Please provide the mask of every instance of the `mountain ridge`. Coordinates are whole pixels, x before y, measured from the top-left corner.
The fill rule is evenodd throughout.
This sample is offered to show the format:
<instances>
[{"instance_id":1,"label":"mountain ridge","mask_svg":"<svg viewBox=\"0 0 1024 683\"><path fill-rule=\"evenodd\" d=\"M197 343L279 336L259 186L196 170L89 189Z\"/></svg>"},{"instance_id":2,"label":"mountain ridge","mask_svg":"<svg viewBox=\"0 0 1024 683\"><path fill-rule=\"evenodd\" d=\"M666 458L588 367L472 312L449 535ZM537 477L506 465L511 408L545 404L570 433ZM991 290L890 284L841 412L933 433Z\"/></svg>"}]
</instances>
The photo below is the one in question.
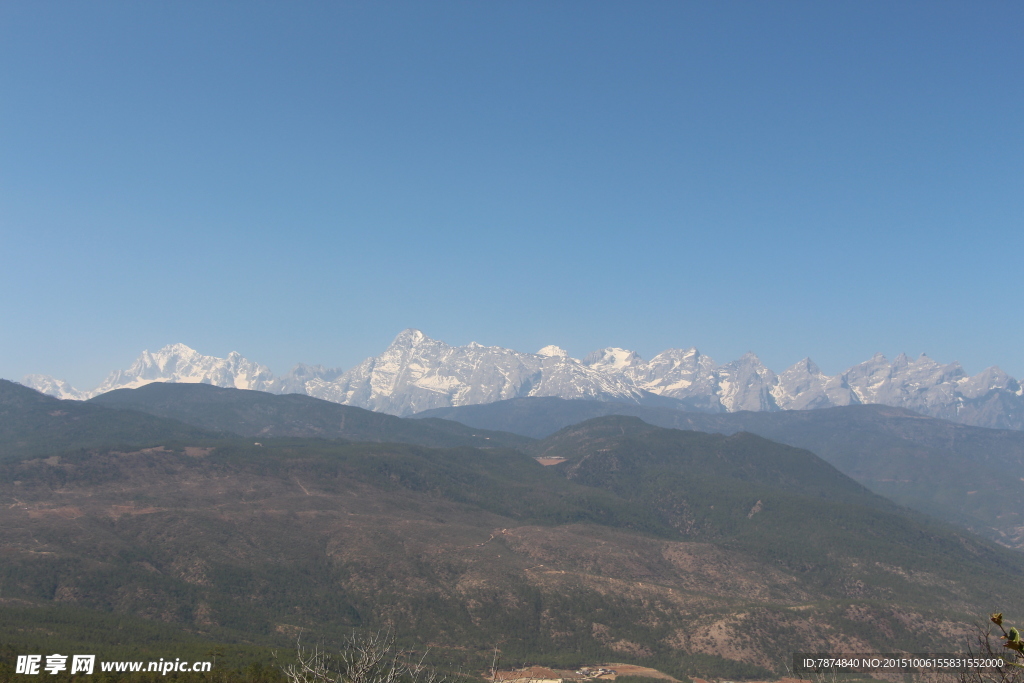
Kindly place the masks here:
<instances>
[{"instance_id":1,"label":"mountain ridge","mask_svg":"<svg viewBox=\"0 0 1024 683\"><path fill-rule=\"evenodd\" d=\"M139 412L213 431L259 438L303 438L344 439L350 441L410 443L431 447L521 447L532 443L532 439L509 433L473 429L457 422L434 418L412 420L351 406L341 405L301 394L275 395L260 391L225 388L199 384L152 383L133 389L118 389L91 399L84 404Z\"/></svg>"},{"instance_id":2,"label":"mountain ridge","mask_svg":"<svg viewBox=\"0 0 1024 683\"><path fill-rule=\"evenodd\" d=\"M812 409L874 403L909 409L930 416L982 427L1024 430L1024 389L1019 381L995 366L970 377L958 363L941 364L924 354L914 361L903 353L891 362L881 353L834 376L825 375L809 357L776 374L752 352L722 366L695 348L665 350L647 361L632 351L611 346L575 360L558 346L548 346L533 354L474 343L453 347L412 328L402 331L381 355L370 357L349 370L299 363L282 376L274 376L267 367L232 352L225 358L205 356L183 344L172 344L154 352L144 351L129 369L111 373L98 388L85 392L51 376L29 375L22 380L26 385L58 398L84 400L119 388L135 388L151 382L203 383L279 394L300 393L334 402L402 416L439 408L490 403L514 398L552 396L565 399L612 401L713 413Z\"/></svg>"}]
</instances>

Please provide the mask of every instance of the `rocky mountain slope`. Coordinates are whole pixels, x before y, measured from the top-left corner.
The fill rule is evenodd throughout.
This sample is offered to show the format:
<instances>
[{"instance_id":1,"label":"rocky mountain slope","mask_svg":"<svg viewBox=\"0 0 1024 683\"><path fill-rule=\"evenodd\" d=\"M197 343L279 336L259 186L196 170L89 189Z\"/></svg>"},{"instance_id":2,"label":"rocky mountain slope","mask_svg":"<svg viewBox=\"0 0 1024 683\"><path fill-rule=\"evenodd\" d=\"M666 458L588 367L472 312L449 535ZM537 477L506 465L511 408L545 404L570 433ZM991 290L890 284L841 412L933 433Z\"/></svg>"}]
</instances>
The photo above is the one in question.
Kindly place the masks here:
<instances>
[{"instance_id":1,"label":"rocky mountain slope","mask_svg":"<svg viewBox=\"0 0 1024 683\"><path fill-rule=\"evenodd\" d=\"M607 347L578 361L554 345L532 354L474 343L456 348L411 329L401 332L381 355L369 358L348 371L301 364L277 378L266 367L233 353L226 358L207 357L179 343L153 353L145 351L128 370L113 373L95 390L82 391L54 378L31 374L23 383L58 398L86 399L118 388L132 388L153 382L195 382L275 393L303 393L326 400L402 416L435 408L481 404L521 397L552 397L624 402L706 412L799 410L874 403L909 409L923 414L972 425L1008 429L1024 429L1024 390L1019 382L995 366L970 377L958 363L941 364L924 355L915 360L902 354L891 362L880 354L835 376L827 376L808 358L776 375L752 353L722 366L695 349L668 349L648 361L627 350Z\"/></svg>"}]
</instances>

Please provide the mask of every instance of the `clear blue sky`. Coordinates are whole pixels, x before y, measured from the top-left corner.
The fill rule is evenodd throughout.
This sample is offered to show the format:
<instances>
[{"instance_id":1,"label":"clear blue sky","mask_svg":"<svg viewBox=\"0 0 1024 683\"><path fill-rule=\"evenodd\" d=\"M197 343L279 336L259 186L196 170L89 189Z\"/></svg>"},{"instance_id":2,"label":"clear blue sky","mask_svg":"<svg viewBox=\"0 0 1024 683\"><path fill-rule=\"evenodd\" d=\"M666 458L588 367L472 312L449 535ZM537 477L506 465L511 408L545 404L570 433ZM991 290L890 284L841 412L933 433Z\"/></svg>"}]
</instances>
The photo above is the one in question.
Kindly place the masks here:
<instances>
[{"instance_id":1,"label":"clear blue sky","mask_svg":"<svg viewBox=\"0 0 1024 683\"><path fill-rule=\"evenodd\" d=\"M0 13L0 377L45 372L87 389L146 349L180 341L213 356L235 350L282 373L296 361L348 367L380 351L406 326L457 345L475 341L530 351L554 342L578 356L605 346L631 347L647 358L666 348L696 346L722 363L752 349L777 372L808 354L831 374L882 351L961 361L971 373L996 363L1018 378L1024 375L1022 296L1024 229L1024 4L1017 2L154 2L47 2L7 0Z\"/></svg>"}]
</instances>

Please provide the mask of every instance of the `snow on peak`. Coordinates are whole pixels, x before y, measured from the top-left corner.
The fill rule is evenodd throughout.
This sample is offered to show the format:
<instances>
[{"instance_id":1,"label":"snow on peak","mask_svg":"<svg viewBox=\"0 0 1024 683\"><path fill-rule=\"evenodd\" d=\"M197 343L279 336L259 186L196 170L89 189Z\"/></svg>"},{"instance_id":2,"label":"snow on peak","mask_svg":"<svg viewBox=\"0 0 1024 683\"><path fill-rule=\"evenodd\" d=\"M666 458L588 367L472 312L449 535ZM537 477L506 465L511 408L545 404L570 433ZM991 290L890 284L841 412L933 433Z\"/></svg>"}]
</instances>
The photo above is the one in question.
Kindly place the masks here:
<instances>
[{"instance_id":1,"label":"snow on peak","mask_svg":"<svg viewBox=\"0 0 1024 683\"><path fill-rule=\"evenodd\" d=\"M194 349L182 343L167 344L155 353L150 355L167 356L172 355L189 356L198 355L198 352ZM150 353L147 349L143 354L148 354Z\"/></svg>"},{"instance_id":2,"label":"snow on peak","mask_svg":"<svg viewBox=\"0 0 1024 683\"><path fill-rule=\"evenodd\" d=\"M617 347L609 347L591 353L582 361L585 365L599 371L606 372L621 372L628 368L644 363L643 359L635 352Z\"/></svg>"},{"instance_id":3,"label":"snow on peak","mask_svg":"<svg viewBox=\"0 0 1024 683\"><path fill-rule=\"evenodd\" d=\"M31 374L24 377L22 381L23 385L45 394L61 399L68 400L83 400L88 398L87 392L84 392L75 388L66 381L39 374Z\"/></svg>"},{"instance_id":4,"label":"snow on peak","mask_svg":"<svg viewBox=\"0 0 1024 683\"><path fill-rule=\"evenodd\" d=\"M811 358L806 357L792 367L800 366L808 373L814 375L822 375L821 370Z\"/></svg>"},{"instance_id":5,"label":"snow on peak","mask_svg":"<svg viewBox=\"0 0 1024 683\"><path fill-rule=\"evenodd\" d=\"M391 346L409 346L418 344L427 341L433 341L420 330L413 328L407 328L398 334L393 341Z\"/></svg>"},{"instance_id":6,"label":"snow on peak","mask_svg":"<svg viewBox=\"0 0 1024 683\"><path fill-rule=\"evenodd\" d=\"M537 352L537 355L548 357L561 357L568 358L568 352L560 347L553 345L549 345L544 347Z\"/></svg>"},{"instance_id":7,"label":"snow on peak","mask_svg":"<svg viewBox=\"0 0 1024 683\"><path fill-rule=\"evenodd\" d=\"M29 386L48 394L63 398L72 398L82 400L117 389L139 387L153 382L208 383L216 386L269 391L277 390L276 381L268 368L245 358L236 352L232 352L225 358L206 356L183 344L179 343L165 346L155 352L143 351L127 370L119 370L112 373L97 387L90 391L80 391L61 381L43 376L26 377Z\"/></svg>"}]
</instances>

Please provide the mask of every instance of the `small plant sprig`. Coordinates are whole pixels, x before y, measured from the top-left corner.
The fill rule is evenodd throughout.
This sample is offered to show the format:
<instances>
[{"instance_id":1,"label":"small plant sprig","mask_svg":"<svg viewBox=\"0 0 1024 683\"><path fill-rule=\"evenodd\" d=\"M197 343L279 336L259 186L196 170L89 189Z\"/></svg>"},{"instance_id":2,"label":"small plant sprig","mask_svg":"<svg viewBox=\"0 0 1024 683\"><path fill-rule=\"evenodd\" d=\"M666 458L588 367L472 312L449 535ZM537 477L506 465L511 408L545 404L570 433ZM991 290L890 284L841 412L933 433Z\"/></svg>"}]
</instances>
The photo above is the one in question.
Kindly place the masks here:
<instances>
[{"instance_id":1,"label":"small plant sprig","mask_svg":"<svg viewBox=\"0 0 1024 683\"><path fill-rule=\"evenodd\" d=\"M1003 613L994 613L990 615L990 620L1001 630L1002 634L1003 646L1014 651L1014 660L1024 658L1024 641L1019 630L1015 627L1010 627L1008 631L1003 625ZM1014 661L1007 664L1017 667L1024 668L1023 665Z\"/></svg>"}]
</instances>

